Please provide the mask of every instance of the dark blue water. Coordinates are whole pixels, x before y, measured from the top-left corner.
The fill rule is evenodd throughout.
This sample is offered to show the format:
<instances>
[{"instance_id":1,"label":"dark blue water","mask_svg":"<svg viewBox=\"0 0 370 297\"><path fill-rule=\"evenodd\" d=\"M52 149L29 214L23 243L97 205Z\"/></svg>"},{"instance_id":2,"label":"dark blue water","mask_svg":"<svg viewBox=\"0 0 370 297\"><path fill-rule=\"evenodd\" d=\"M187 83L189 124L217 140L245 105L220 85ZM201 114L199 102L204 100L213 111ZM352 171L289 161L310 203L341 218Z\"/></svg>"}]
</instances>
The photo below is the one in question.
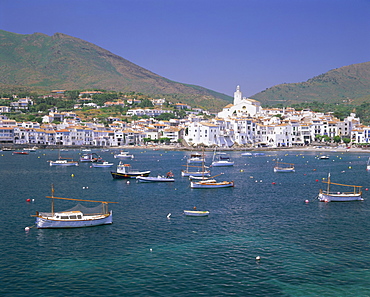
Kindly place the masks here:
<instances>
[{"instance_id":1,"label":"dark blue water","mask_svg":"<svg viewBox=\"0 0 370 297\"><path fill-rule=\"evenodd\" d=\"M47 161L57 159L58 151L39 150L26 156L0 152L1 259L0 264L0 296L235 296L370 296L370 242L369 238L370 216L369 193L364 191L365 202L321 203L315 200L319 189L325 185L320 182L330 171L333 182L361 185L370 189L369 175L366 171L367 154L329 152L330 160L316 160L316 152L268 152L263 156L242 157L240 152L232 152L235 167L211 169L213 175L224 173L219 179L235 181L235 188L215 189L190 189L188 179L180 177L180 172L190 152L134 150L135 159L129 162L135 169L152 170L152 175L165 174L169 169L175 173L176 183L152 184L112 179L109 168L91 168L89 164L66 168L50 167ZM77 229L40 230L33 228L28 233L23 229L34 224L33 214L37 211L50 211L50 201L44 197L50 195L50 184L54 184L55 196L120 202L112 205L114 225ZM296 173L273 173L275 157L296 164ZM182 215L183 210L194 206L201 210L209 210L211 214L205 218L189 218ZM56 210L64 210L75 206L73 202L60 200L56 204ZM105 160L117 162L111 152L98 152ZM78 158L80 151L63 152L64 157ZM207 153L207 161L211 162L211 153ZM26 198L35 200L27 204ZM260 256L258 263L255 256Z\"/></svg>"}]
</instances>

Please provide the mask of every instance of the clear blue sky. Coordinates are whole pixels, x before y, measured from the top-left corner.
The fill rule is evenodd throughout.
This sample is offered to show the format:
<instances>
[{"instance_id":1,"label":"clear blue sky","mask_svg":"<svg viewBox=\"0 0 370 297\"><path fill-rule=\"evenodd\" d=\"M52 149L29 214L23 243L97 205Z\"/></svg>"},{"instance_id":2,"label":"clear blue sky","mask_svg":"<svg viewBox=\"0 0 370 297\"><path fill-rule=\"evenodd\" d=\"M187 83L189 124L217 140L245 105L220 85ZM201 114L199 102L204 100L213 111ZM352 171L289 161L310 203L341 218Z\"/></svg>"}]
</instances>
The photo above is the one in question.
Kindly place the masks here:
<instances>
[{"instance_id":1,"label":"clear blue sky","mask_svg":"<svg viewBox=\"0 0 370 297\"><path fill-rule=\"evenodd\" d=\"M236 85L240 85L244 96L250 96L267 88L282 83L301 82L330 70L352 64L370 61L370 0L153 0L0 0L0 29L21 34L29 34L40 32L49 35L59 32L91 42L159 75L178 82L199 85L232 96Z\"/></svg>"}]
</instances>

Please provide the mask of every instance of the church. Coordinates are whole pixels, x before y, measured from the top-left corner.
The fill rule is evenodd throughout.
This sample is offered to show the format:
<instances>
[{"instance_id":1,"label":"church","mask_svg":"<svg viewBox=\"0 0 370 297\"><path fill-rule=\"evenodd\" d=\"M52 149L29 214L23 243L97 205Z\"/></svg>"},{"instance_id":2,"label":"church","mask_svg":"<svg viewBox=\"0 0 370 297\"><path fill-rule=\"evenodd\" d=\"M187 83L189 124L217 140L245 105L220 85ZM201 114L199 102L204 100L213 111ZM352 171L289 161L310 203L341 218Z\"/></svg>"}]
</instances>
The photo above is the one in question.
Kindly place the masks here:
<instances>
[{"instance_id":1,"label":"church","mask_svg":"<svg viewBox=\"0 0 370 297\"><path fill-rule=\"evenodd\" d=\"M230 104L224 107L222 111L218 113L218 117L220 118L243 117L253 117L257 114L260 113L261 109L260 102L256 100L244 97L243 99L242 94L240 90L240 86L238 85L235 92L234 93L234 99L233 104Z\"/></svg>"}]
</instances>

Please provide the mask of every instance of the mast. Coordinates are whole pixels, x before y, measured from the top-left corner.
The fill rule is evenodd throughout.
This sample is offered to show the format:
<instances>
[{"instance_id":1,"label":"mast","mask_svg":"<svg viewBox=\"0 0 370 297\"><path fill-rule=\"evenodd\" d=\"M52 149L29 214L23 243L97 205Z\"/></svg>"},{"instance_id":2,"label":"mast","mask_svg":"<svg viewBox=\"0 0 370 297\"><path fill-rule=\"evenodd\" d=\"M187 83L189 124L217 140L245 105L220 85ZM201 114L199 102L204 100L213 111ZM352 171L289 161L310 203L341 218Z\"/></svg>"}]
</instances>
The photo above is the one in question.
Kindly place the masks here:
<instances>
[{"instance_id":1,"label":"mast","mask_svg":"<svg viewBox=\"0 0 370 297\"><path fill-rule=\"evenodd\" d=\"M52 216L54 216L54 186L52 183L52 187L51 190L52 194L51 198L52 198L51 208Z\"/></svg>"},{"instance_id":2,"label":"mast","mask_svg":"<svg viewBox=\"0 0 370 297\"><path fill-rule=\"evenodd\" d=\"M329 171L328 178L327 192L327 194L329 194L330 188L330 173Z\"/></svg>"}]
</instances>

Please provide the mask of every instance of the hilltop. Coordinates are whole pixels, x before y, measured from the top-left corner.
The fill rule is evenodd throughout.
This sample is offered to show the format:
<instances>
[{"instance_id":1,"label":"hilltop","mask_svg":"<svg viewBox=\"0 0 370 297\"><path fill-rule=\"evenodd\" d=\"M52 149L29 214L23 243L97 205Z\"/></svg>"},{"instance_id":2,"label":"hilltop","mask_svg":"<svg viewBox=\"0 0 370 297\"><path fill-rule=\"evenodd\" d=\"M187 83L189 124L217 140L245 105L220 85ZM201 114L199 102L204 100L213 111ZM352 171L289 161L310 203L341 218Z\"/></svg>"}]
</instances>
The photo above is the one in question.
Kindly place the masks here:
<instances>
[{"instance_id":1,"label":"hilltop","mask_svg":"<svg viewBox=\"0 0 370 297\"><path fill-rule=\"evenodd\" d=\"M257 100L264 105L275 105L280 103L284 105L288 105L315 101L329 103L361 105L360 104L370 100L370 62L364 62L366 63L354 64L335 69L314 77L305 82L297 83L291 83L276 85L250 97Z\"/></svg>"},{"instance_id":2,"label":"hilltop","mask_svg":"<svg viewBox=\"0 0 370 297\"><path fill-rule=\"evenodd\" d=\"M62 89L71 90L96 89L111 90L123 92L138 92L154 96L167 96L178 102L188 103L194 106L205 107L211 110L218 110L232 101L232 97L198 86L179 83L160 76L133 63L100 47L86 41L60 33L50 36L40 33L25 35L0 30L0 91L3 92L23 90L41 92L50 91L54 89Z\"/></svg>"}]
</instances>

